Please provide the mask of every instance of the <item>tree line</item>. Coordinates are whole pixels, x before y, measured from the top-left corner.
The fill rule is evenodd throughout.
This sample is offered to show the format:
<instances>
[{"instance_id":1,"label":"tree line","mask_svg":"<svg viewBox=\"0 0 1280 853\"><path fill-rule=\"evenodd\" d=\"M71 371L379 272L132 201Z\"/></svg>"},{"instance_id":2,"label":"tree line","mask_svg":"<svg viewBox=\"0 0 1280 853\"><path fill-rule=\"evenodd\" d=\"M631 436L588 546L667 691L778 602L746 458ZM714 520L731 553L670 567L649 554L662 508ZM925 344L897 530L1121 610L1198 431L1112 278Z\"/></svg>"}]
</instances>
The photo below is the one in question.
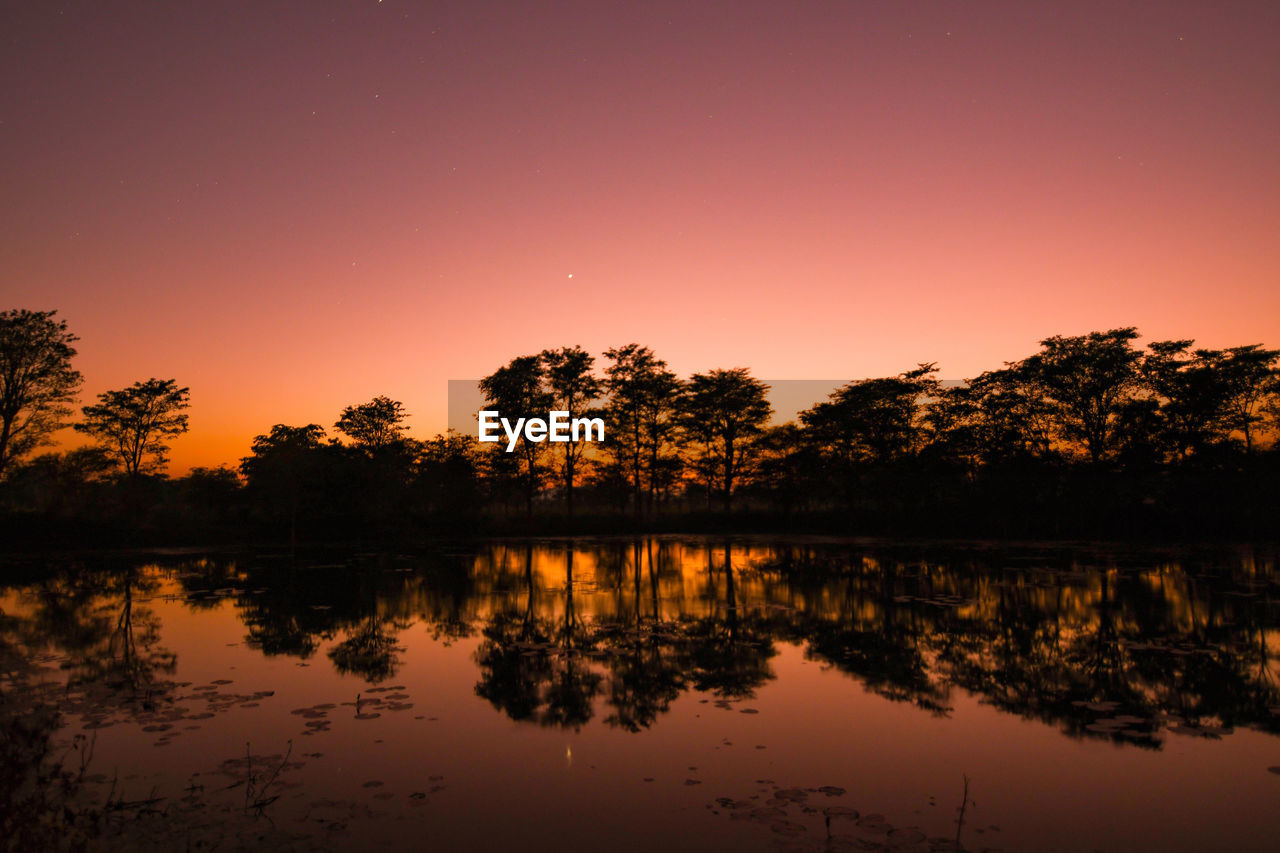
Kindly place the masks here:
<instances>
[{"instance_id":1,"label":"tree line","mask_svg":"<svg viewBox=\"0 0 1280 853\"><path fill-rule=\"evenodd\" d=\"M70 420L82 377L72 366L75 338L53 312L7 311L0 313L0 497L11 524L59 518L70 523L302 538L496 530L552 531L739 521L867 532L939 532L958 535L1096 535L1142 531L1263 532L1278 505L1276 432L1280 426L1280 351L1254 344L1221 349L1198 348L1192 340L1155 341L1140 348L1135 327L1043 339L1037 352L952 386L939 381L936 364L922 363L895 376L853 380L785 423L775 424L769 386L741 366L678 377L650 348L634 343L606 350L601 361L576 345L513 358L478 383L486 405L508 418L543 417L552 409L606 420L606 440L598 444L518 441L514 452L453 431L423 440L408 436L404 405L386 396L345 407L331 426L277 424L256 437L238 467L198 468L177 480L164 476L169 442L186 431L189 391L172 379L151 379L102 394ZM92 440L88 447L37 455L56 430L69 424Z\"/></svg>"}]
</instances>

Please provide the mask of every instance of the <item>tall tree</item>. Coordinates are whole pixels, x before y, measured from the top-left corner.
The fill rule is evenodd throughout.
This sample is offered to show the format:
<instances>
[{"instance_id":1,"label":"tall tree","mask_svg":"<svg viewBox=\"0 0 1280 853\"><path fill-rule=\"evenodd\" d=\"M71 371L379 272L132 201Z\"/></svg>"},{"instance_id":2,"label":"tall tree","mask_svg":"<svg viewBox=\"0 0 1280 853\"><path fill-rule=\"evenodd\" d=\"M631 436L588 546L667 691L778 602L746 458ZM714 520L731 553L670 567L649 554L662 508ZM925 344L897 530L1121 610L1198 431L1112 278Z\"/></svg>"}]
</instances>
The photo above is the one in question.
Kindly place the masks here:
<instances>
[{"instance_id":1,"label":"tall tree","mask_svg":"<svg viewBox=\"0 0 1280 853\"><path fill-rule=\"evenodd\" d=\"M925 438L923 401L937 394L934 364L921 364L915 369L893 377L881 377L852 382L833 392L827 400L799 414L811 441L826 462L829 474L842 487L846 503L852 507L862 489L865 471L884 467L913 456L920 448Z\"/></svg>"},{"instance_id":2,"label":"tall tree","mask_svg":"<svg viewBox=\"0 0 1280 853\"><path fill-rule=\"evenodd\" d=\"M98 395L99 404L82 407L83 421L74 425L75 430L88 434L117 459L131 480L141 473L162 469L167 462L168 441L186 432L188 428L188 416L183 411L189 407L189 388L177 386L176 380L152 378L124 389L108 391Z\"/></svg>"},{"instance_id":3,"label":"tall tree","mask_svg":"<svg viewBox=\"0 0 1280 853\"><path fill-rule=\"evenodd\" d=\"M1211 444L1224 438L1227 431L1227 384L1217 366L1223 358L1221 351L1203 350L1191 351L1192 340L1153 341L1141 364L1140 372L1147 390L1154 395L1158 404L1155 435L1151 437L1168 453L1178 459L1184 459L1191 453L1202 453Z\"/></svg>"},{"instance_id":4,"label":"tall tree","mask_svg":"<svg viewBox=\"0 0 1280 853\"><path fill-rule=\"evenodd\" d=\"M513 424L520 418L540 417L545 418L551 406L552 396L544 388L544 373L540 356L531 355L518 357L480 381L479 385L489 407L498 411L501 417ZM527 516L532 516L533 500L540 486L543 474L540 458L545 448L545 443L528 441L521 435L514 451L519 461L519 476L523 484ZM494 453L505 453L506 442L499 442L494 449Z\"/></svg>"},{"instance_id":5,"label":"tall tree","mask_svg":"<svg viewBox=\"0 0 1280 853\"><path fill-rule=\"evenodd\" d=\"M983 462L989 464L1021 460L1044 460L1052 458L1055 409L1045 398L1035 377L1028 369L1013 363L1002 369L984 372L969 382L967 389L975 406L974 419L977 449Z\"/></svg>"},{"instance_id":6,"label":"tall tree","mask_svg":"<svg viewBox=\"0 0 1280 853\"><path fill-rule=\"evenodd\" d=\"M852 382L832 393L827 400L800 414L802 422L814 431L819 442L833 451L846 464L862 461L881 465L916 452L922 438L923 405L926 398L937 395L934 364L921 364L918 368L893 377L874 378Z\"/></svg>"},{"instance_id":7,"label":"tall tree","mask_svg":"<svg viewBox=\"0 0 1280 853\"><path fill-rule=\"evenodd\" d=\"M812 451L801 428L793 422L765 429L755 442L760 455L757 460L755 486L786 514L804 505L813 482Z\"/></svg>"},{"instance_id":8,"label":"tall tree","mask_svg":"<svg viewBox=\"0 0 1280 853\"><path fill-rule=\"evenodd\" d=\"M1113 448L1118 418L1139 385L1139 363L1142 355L1131 344L1139 335L1133 326L1079 336L1055 336L1041 341L1042 350L1023 361L1020 367L1034 377L1047 399L1056 405L1058 423L1065 439L1082 443L1092 463L1096 465L1103 461Z\"/></svg>"},{"instance_id":9,"label":"tall tree","mask_svg":"<svg viewBox=\"0 0 1280 853\"><path fill-rule=\"evenodd\" d=\"M675 395L680 383L662 360L657 358L649 348L632 343L605 351L611 363L605 370L605 386L609 394L606 410L610 429L606 448L620 470L625 473L631 485L634 512L640 516L644 506L645 485L647 480L650 509L669 463L664 449L674 429Z\"/></svg>"},{"instance_id":10,"label":"tall tree","mask_svg":"<svg viewBox=\"0 0 1280 853\"><path fill-rule=\"evenodd\" d=\"M1243 434L1247 453L1253 450L1255 428L1263 421L1262 412L1268 398L1280 393L1280 350L1266 350L1259 344L1229 348L1217 366L1227 386L1226 405L1229 425Z\"/></svg>"},{"instance_id":11,"label":"tall tree","mask_svg":"<svg viewBox=\"0 0 1280 853\"><path fill-rule=\"evenodd\" d=\"M71 360L77 353L71 345L79 338L68 332L66 321L54 319L55 311L12 310L0 312L0 477L11 464L35 448L49 443L49 435L63 426L82 381L81 374L71 367Z\"/></svg>"},{"instance_id":12,"label":"tall tree","mask_svg":"<svg viewBox=\"0 0 1280 853\"><path fill-rule=\"evenodd\" d=\"M647 509L652 514L661 495L669 491L679 478L682 466L678 450L674 445L678 434L678 403L683 385L673 372L663 366L651 375L644 405L641 409L643 455L647 493Z\"/></svg>"},{"instance_id":13,"label":"tall tree","mask_svg":"<svg viewBox=\"0 0 1280 853\"><path fill-rule=\"evenodd\" d=\"M592 373L594 358L579 346L542 351L540 357L554 409L567 412L571 420L585 415L592 403L600 397L603 389L602 383ZM586 444L575 441L563 442L564 459L561 470L565 492L567 515L573 515L573 500L577 471Z\"/></svg>"},{"instance_id":14,"label":"tall tree","mask_svg":"<svg viewBox=\"0 0 1280 853\"><path fill-rule=\"evenodd\" d=\"M247 491L257 502L265 514L287 514L291 545L296 545L299 513L308 498L313 501L317 498L319 474L323 463L319 456L325 437L324 428L317 424L296 427L276 423L268 434L257 435L251 444L252 455L241 459L240 470L247 480Z\"/></svg>"},{"instance_id":15,"label":"tall tree","mask_svg":"<svg viewBox=\"0 0 1280 853\"><path fill-rule=\"evenodd\" d=\"M335 428L354 442L357 446L374 452L402 441L403 433L408 428L403 422L407 417L402 404L385 396L377 396L367 404L348 406L342 410L340 419L335 423Z\"/></svg>"},{"instance_id":16,"label":"tall tree","mask_svg":"<svg viewBox=\"0 0 1280 853\"><path fill-rule=\"evenodd\" d=\"M750 375L746 368L720 369L691 376L681 397L681 419L692 433L706 437L710 453L706 467L714 473L716 486L726 511L731 509L734 490L748 467L752 452L751 441L762 432L773 410L767 399L768 385Z\"/></svg>"}]
</instances>

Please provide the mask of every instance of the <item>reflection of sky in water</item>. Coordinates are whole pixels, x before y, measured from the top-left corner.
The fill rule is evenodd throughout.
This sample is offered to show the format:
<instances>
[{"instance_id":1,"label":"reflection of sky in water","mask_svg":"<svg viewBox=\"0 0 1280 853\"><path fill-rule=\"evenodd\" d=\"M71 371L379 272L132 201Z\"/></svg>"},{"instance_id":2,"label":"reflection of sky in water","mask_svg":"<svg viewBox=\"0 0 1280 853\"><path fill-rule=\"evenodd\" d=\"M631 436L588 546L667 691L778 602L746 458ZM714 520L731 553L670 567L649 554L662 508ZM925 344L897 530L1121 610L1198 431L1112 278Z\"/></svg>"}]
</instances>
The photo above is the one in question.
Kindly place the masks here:
<instances>
[{"instance_id":1,"label":"reflection of sky in water","mask_svg":"<svg viewBox=\"0 0 1280 853\"><path fill-rule=\"evenodd\" d=\"M1017 849L1216 849L1268 849L1280 823L1273 806L1280 779L1266 768L1280 763L1274 558L1229 550L1188 553L1042 549L855 547L827 540L660 539L491 544L419 558L332 555L292 567L280 559L170 560L131 573L82 574L80 582L11 589L1 598L7 638L35 648L55 677L73 680L67 722L97 735L92 769L125 785L125 797L178 796L196 773L209 809L242 807L246 744L264 774L284 762L268 811L277 828L343 847L431 838L442 849L590 847L770 848L776 838L825 839L822 808L836 808L832 833L905 842L913 825L931 837L951 836L966 774L975 803L966 812L965 843ZM862 827L838 811L860 810Z\"/></svg>"}]
</instances>

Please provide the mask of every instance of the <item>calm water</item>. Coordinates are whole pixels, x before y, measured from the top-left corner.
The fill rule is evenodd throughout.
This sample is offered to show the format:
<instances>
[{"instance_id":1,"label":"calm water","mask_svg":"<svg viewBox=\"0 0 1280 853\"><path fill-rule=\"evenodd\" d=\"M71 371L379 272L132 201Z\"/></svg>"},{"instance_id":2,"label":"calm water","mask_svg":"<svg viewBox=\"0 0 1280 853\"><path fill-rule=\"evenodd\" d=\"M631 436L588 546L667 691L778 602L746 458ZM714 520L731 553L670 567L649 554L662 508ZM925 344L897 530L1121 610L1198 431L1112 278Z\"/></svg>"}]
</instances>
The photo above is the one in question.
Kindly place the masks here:
<instances>
[{"instance_id":1,"label":"calm water","mask_svg":"<svg viewBox=\"0 0 1280 853\"><path fill-rule=\"evenodd\" d=\"M1280 835L1280 695L1277 667L1280 584L1273 550L1239 548L1162 551L1103 547L915 546L819 539L671 538L488 543L419 556L348 554L294 560L268 555L153 555L58 561L56 579L6 588L0 596L6 696L55 703L64 711L56 738L76 766L90 746L82 802L125 801L111 826L116 845L364 849L377 844L445 850L950 849L957 837L970 850L1273 850Z\"/></svg>"}]
</instances>

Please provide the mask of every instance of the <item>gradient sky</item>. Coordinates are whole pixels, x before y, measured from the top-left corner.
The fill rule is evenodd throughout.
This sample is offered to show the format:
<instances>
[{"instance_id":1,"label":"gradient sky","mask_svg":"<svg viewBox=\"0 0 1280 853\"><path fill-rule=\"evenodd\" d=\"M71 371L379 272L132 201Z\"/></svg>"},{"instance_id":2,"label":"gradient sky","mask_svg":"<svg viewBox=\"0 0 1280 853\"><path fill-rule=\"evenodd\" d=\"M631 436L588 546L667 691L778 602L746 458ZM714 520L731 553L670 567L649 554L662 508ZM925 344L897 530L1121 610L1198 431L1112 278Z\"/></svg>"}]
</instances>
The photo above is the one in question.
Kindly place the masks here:
<instances>
[{"instance_id":1,"label":"gradient sky","mask_svg":"<svg viewBox=\"0 0 1280 853\"><path fill-rule=\"evenodd\" d=\"M1252 3L526 2L7 2L0 23L0 308L57 309L78 335L86 403L98 392L157 375L191 386L191 432L174 445L172 469L236 461L273 422L332 424L342 407L383 393L405 402L420 437L444 428L448 378L480 377L515 355L576 343L594 352L634 340L649 345L679 373L743 365L770 379L884 375L936 360L944 377L964 378L1033 352L1040 338L1134 324L1150 339L1193 337L1208 347L1280 340L1280 3Z\"/></svg>"}]
</instances>

